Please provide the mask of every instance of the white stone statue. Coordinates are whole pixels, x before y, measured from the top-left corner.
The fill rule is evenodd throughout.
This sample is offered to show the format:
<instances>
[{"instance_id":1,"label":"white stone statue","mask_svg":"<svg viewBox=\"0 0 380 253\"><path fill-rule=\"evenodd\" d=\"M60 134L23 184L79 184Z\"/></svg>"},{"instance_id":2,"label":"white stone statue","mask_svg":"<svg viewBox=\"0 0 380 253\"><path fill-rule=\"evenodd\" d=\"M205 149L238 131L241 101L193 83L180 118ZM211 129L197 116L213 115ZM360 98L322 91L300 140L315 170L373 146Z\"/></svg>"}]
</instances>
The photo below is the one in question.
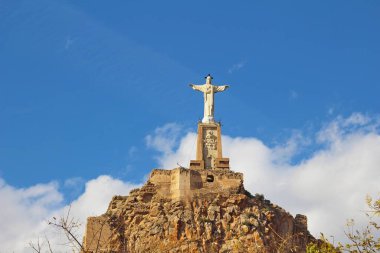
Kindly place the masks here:
<instances>
[{"instance_id":1,"label":"white stone statue","mask_svg":"<svg viewBox=\"0 0 380 253\"><path fill-rule=\"evenodd\" d=\"M212 76L209 74L206 78L206 83L202 85L197 85L191 84L189 85L193 88L192 89L200 91L204 93L204 116L202 120L203 123L213 123L214 121L214 93L221 92L225 90L230 87L228 85L218 86L213 85L211 84Z\"/></svg>"}]
</instances>

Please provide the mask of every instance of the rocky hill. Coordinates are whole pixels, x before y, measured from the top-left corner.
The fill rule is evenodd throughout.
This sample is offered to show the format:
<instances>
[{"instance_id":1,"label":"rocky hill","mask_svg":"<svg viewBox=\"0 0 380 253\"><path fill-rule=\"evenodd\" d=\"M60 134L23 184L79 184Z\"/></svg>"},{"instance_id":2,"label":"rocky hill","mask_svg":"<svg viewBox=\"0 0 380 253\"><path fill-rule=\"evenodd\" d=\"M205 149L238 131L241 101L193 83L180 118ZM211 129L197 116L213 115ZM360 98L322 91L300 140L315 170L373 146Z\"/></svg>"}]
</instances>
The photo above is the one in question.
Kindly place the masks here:
<instances>
[{"instance_id":1,"label":"rocky hill","mask_svg":"<svg viewBox=\"0 0 380 253\"><path fill-rule=\"evenodd\" d=\"M188 169L182 167L170 170L153 170L146 184L139 189L134 190L127 196L117 196L113 198L106 213L101 216L88 218L84 243L85 251L94 253L101 252L113 252L117 253L128 252L198 252L202 253L223 252L277 252L281 253L292 252L305 252L307 243L314 240L307 230L307 217L298 214L294 219L288 212L267 200L261 195L253 196L244 189L243 180L243 175L230 170L229 158L222 156L222 143L221 124L214 121L214 93L221 92L227 89L228 85L216 86L211 84L212 77L208 74L205 85L189 85L195 90L203 92L204 102L204 118L198 123L197 146L195 160L191 160Z\"/></svg>"},{"instance_id":2,"label":"rocky hill","mask_svg":"<svg viewBox=\"0 0 380 253\"><path fill-rule=\"evenodd\" d=\"M307 217L297 214L295 218L283 209L267 200L261 195L257 194L253 196L243 188L242 174L227 170L216 170L207 172L179 168L172 170L154 170L146 184L142 187L131 191L129 196L115 196L109 205L107 212L103 216L89 218L84 243L87 252L305 252L307 243L315 240L307 230ZM191 178L198 177L204 182L193 184L190 196L173 193L173 181L183 181L183 176ZM226 187L228 179L230 184Z\"/></svg>"}]
</instances>

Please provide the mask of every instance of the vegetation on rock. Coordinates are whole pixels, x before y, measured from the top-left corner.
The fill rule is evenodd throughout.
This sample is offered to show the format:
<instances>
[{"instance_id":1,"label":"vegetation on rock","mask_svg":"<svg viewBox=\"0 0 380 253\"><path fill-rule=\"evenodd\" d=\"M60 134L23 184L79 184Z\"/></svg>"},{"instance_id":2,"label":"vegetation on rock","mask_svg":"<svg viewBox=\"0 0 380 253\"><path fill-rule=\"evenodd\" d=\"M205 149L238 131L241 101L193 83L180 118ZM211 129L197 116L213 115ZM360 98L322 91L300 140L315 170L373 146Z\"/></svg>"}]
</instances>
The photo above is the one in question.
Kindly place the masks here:
<instances>
[{"instance_id":1,"label":"vegetation on rock","mask_svg":"<svg viewBox=\"0 0 380 253\"><path fill-rule=\"evenodd\" d=\"M349 219L347 223L347 228L345 233L348 240L348 243L339 243L336 247L331 243L322 235L320 240L316 243L310 243L307 248L307 253L336 253L340 252L361 253L376 253L380 252L380 225L378 220L380 216L380 198L376 200L369 196L367 196L366 201L369 210L366 211L366 215L368 219L368 223L365 228L361 229L355 228L355 222L353 219Z\"/></svg>"}]
</instances>

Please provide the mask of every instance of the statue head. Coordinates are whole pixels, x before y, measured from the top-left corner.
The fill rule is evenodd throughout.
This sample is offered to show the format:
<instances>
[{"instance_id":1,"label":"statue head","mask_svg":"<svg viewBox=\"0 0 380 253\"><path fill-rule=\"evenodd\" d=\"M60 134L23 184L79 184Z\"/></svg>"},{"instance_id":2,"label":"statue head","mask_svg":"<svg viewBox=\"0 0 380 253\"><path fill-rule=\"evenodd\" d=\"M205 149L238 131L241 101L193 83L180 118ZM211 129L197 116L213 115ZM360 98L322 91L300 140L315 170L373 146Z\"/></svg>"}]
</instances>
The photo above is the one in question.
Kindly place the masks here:
<instances>
[{"instance_id":1,"label":"statue head","mask_svg":"<svg viewBox=\"0 0 380 253\"><path fill-rule=\"evenodd\" d=\"M209 74L205 77L206 79L206 84L211 84L211 80L214 78Z\"/></svg>"}]
</instances>

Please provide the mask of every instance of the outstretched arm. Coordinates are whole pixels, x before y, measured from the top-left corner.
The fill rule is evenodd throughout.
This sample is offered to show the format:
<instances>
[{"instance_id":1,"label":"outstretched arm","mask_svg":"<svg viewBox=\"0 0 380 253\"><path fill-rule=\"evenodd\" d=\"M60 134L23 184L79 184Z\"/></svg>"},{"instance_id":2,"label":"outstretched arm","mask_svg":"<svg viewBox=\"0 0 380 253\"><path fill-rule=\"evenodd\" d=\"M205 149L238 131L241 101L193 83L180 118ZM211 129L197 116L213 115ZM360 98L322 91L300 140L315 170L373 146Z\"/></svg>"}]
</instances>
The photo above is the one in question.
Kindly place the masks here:
<instances>
[{"instance_id":1,"label":"outstretched arm","mask_svg":"<svg viewBox=\"0 0 380 253\"><path fill-rule=\"evenodd\" d=\"M221 86L214 86L214 93L220 92L224 91L230 87L227 85L223 85Z\"/></svg>"},{"instance_id":2,"label":"outstretched arm","mask_svg":"<svg viewBox=\"0 0 380 253\"><path fill-rule=\"evenodd\" d=\"M189 85L193 90L197 90L203 92L204 92L204 90L203 85L198 85L191 84Z\"/></svg>"}]
</instances>

